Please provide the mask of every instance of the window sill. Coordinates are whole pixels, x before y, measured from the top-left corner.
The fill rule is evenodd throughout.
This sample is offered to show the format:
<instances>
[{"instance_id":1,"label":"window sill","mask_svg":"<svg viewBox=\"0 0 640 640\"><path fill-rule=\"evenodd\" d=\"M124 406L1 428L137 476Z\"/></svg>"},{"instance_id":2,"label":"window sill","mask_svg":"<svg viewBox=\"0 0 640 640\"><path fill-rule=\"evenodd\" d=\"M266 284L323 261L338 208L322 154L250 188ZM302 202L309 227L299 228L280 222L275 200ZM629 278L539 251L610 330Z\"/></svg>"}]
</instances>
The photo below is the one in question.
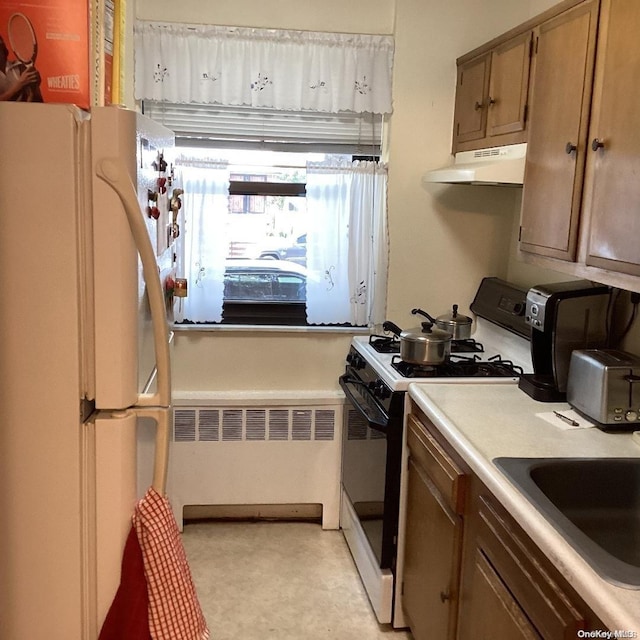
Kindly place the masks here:
<instances>
[{"instance_id":1,"label":"window sill","mask_svg":"<svg viewBox=\"0 0 640 640\"><path fill-rule=\"evenodd\" d=\"M288 333L344 333L356 335L369 335L370 329L366 327L345 327L303 326L271 325L238 325L222 324L218 325L208 324L197 324L193 325L173 324L172 329L175 333L184 332L228 332L239 333L243 332Z\"/></svg>"}]
</instances>

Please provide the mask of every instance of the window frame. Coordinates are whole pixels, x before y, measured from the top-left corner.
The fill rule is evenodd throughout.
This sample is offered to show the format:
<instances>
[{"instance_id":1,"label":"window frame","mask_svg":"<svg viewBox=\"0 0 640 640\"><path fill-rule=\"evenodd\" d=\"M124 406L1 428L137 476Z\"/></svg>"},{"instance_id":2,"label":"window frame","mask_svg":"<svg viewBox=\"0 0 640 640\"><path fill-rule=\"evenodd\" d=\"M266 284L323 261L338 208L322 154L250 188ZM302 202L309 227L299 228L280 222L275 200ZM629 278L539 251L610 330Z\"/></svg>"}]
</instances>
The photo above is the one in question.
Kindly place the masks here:
<instances>
[{"instance_id":1,"label":"window frame","mask_svg":"<svg viewBox=\"0 0 640 640\"><path fill-rule=\"evenodd\" d=\"M191 109L195 108L202 117L196 122L212 124L212 120L221 110L216 106L188 105L185 113L182 105L171 105L168 113L162 103L148 103L142 105L151 107L149 115L175 131L177 149L188 153L187 149L210 150L213 157L222 150L271 151L301 155L320 154L348 156L353 160L381 160L382 131L386 118L379 114L319 114L278 112L263 109L227 108L228 113L239 117L241 122L252 122L264 117L271 122L277 117L277 134L271 128L272 138L259 138L244 136L242 127L232 131L217 126L210 129L195 129L185 126ZM223 300L222 318L216 322L197 322L182 320L179 325L213 326L228 325L277 325L315 327L319 325L307 323L306 302L244 302ZM306 197L306 184L302 182L275 182L271 179L259 180L229 180L229 213L236 215L256 215L254 198L271 196L282 197ZM231 175L249 175L239 162L231 165ZM232 209L231 200L235 195L244 198L241 211ZM309 119L317 121L320 128L309 137ZM335 323L321 326L329 328L353 326Z\"/></svg>"}]
</instances>

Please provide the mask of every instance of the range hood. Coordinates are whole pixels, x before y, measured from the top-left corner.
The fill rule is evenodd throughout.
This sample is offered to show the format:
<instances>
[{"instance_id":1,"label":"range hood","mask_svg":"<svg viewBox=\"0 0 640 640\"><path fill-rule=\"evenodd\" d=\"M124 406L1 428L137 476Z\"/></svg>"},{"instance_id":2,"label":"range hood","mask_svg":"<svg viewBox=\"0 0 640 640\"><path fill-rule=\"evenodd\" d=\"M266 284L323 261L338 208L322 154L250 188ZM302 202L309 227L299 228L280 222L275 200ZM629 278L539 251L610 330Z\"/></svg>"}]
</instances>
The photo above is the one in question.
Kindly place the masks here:
<instances>
[{"instance_id":1,"label":"range hood","mask_svg":"<svg viewBox=\"0 0 640 640\"><path fill-rule=\"evenodd\" d=\"M435 183L485 185L522 186L524 177L525 158L527 147L526 143L483 149L465 152L460 152L455 155L453 164L439 169L429 171L423 175L422 180L424 184Z\"/></svg>"}]
</instances>

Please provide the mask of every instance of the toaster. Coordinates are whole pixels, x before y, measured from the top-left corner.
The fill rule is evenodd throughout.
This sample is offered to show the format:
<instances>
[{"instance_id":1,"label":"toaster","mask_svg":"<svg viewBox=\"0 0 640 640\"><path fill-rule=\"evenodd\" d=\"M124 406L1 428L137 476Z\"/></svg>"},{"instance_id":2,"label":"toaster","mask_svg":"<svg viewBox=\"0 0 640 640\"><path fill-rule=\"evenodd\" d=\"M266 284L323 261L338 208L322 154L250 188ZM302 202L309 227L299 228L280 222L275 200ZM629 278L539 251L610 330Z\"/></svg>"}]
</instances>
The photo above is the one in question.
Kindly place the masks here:
<instances>
[{"instance_id":1,"label":"toaster","mask_svg":"<svg viewBox=\"0 0 640 640\"><path fill-rule=\"evenodd\" d=\"M578 412L604 430L632 431L640 428L640 357L622 351L609 349L574 350L571 355L567 385L567 402Z\"/></svg>"}]
</instances>

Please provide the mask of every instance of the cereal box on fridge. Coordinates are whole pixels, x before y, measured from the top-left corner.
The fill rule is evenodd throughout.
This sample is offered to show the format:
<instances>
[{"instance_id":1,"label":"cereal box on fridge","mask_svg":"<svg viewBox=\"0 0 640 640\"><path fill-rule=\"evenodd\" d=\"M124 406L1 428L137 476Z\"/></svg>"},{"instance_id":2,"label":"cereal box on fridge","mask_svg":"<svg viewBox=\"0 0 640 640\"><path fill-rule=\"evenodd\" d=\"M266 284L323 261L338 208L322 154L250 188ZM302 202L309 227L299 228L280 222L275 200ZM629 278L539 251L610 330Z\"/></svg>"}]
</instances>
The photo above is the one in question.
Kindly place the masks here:
<instances>
[{"instance_id":1,"label":"cereal box on fridge","mask_svg":"<svg viewBox=\"0 0 640 640\"><path fill-rule=\"evenodd\" d=\"M26 3L22 0L0 0L0 100L55 102L60 103L71 103L86 109L93 105L107 103L104 78L96 82L96 77L104 73L105 59L99 59L97 53L104 55L104 42L100 41L104 36L104 4L101 0L32 0Z\"/></svg>"}]
</instances>

